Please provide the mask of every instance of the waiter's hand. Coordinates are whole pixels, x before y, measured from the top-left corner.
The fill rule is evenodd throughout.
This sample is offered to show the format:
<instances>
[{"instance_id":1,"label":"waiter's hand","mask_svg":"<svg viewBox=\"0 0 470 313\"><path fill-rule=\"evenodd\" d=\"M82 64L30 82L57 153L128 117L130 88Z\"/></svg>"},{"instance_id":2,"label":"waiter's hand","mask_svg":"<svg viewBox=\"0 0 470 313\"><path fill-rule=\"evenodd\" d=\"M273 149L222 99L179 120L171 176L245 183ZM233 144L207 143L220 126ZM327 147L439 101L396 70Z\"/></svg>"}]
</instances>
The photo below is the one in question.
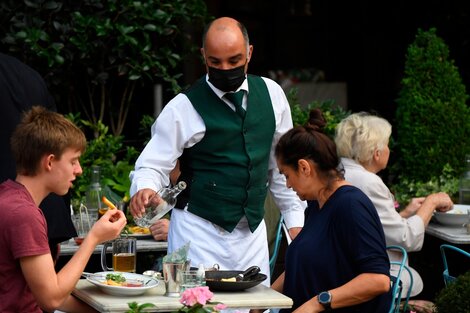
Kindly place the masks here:
<instances>
[{"instance_id":1,"label":"waiter's hand","mask_svg":"<svg viewBox=\"0 0 470 313\"><path fill-rule=\"evenodd\" d=\"M302 229L302 227L293 227L288 230L290 236L292 240L299 234Z\"/></svg>"},{"instance_id":2,"label":"waiter's hand","mask_svg":"<svg viewBox=\"0 0 470 313\"><path fill-rule=\"evenodd\" d=\"M142 217L142 215L145 211L145 208L148 204L151 197L156 194L156 191L155 191L151 189L148 188L140 190L135 194L134 194L130 201L130 205L131 213L133 217Z\"/></svg>"},{"instance_id":3,"label":"waiter's hand","mask_svg":"<svg viewBox=\"0 0 470 313\"><path fill-rule=\"evenodd\" d=\"M160 241L167 241L168 236L169 224L169 220L165 218L163 218L158 220L153 224L149 227L149 228L155 240Z\"/></svg>"}]
</instances>

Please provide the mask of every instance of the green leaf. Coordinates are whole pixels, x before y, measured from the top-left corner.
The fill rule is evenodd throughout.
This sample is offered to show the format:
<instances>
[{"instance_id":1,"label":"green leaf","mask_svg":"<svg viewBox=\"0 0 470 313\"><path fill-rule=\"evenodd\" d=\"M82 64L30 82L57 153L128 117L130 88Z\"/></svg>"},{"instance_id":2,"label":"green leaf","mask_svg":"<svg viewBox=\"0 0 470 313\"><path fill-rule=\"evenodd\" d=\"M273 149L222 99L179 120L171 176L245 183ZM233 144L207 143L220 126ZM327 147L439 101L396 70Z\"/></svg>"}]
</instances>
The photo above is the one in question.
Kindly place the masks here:
<instances>
[{"instance_id":1,"label":"green leaf","mask_svg":"<svg viewBox=\"0 0 470 313\"><path fill-rule=\"evenodd\" d=\"M145 30L152 31L156 31L157 29L156 25L152 24L145 24L144 27Z\"/></svg>"},{"instance_id":2,"label":"green leaf","mask_svg":"<svg viewBox=\"0 0 470 313\"><path fill-rule=\"evenodd\" d=\"M27 37L27 35L25 31L21 31L17 32L15 37L21 39L23 39Z\"/></svg>"},{"instance_id":3,"label":"green leaf","mask_svg":"<svg viewBox=\"0 0 470 313\"><path fill-rule=\"evenodd\" d=\"M62 56L57 54L54 58L55 58L55 62L57 62L59 64L63 64L65 60L64 59Z\"/></svg>"},{"instance_id":4,"label":"green leaf","mask_svg":"<svg viewBox=\"0 0 470 313\"><path fill-rule=\"evenodd\" d=\"M44 4L44 8L48 10L54 10L58 8L59 6L57 2L53 1L48 1Z\"/></svg>"}]
</instances>

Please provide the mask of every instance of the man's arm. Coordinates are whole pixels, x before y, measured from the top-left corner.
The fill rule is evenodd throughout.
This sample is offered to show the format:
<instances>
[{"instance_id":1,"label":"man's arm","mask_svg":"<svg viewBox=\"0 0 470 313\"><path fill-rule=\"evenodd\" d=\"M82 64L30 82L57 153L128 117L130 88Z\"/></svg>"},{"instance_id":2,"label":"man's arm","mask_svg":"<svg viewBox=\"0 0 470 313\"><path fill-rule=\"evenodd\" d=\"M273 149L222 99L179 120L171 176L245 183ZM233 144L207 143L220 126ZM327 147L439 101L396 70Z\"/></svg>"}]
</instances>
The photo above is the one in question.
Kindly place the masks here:
<instances>
[{"instance_id":1,"label":"man's arm","mask_svg":"<svg viewBox=\"0 0 470 313\"><path fill-rule=\"evenodd\" d=\"M279 209L284 218L285 223L289 231L290 239L294 239L300 231L304 224L304 211L307 205L306 201L301 201L297 195L293 190L286 188L285 177L279 173L277 168L270 171L270 180L269 184L271 193L274 201Z\"/></svg>"},{"instance_id":2,"label":"man's arm","mask_svg":"<svg viewBox=\"0 0 470 313\"><path fill-rule=\"evenodd\" d=\"M124 212L115 210L108 210L105 214L93 227L77 251L65 266L56 274L53 260L50 253L39 255L23 257L20 258L20 265L24 276L36 300L42 309L49 311L53 311L66 304L70 295L81 275L87 263L97 244L117 237L126 223Z\"/></svg>"}]
</instances>

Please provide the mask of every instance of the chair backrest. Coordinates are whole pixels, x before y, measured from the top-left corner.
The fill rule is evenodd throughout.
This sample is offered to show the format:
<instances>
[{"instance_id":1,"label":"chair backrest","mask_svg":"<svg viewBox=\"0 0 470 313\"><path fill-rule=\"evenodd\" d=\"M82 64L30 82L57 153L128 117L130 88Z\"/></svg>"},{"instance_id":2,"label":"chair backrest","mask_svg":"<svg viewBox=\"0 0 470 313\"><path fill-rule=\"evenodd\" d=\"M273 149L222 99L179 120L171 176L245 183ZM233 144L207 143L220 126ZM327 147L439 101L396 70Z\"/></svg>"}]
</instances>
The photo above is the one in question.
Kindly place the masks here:
<instances>
[{"instance_id":1,"label":"chair backrest","mask_svg":"<svg viewBox=\"0 0 470 313\"><path fill-rule=\"evenodd\" d=\"M271 257L269 261L271 277L273 274L274 270L279 251L280 246L282 239L282 231L283 219L282 214L279 219L278 223L276 227L276 234L273 251Z\"/></svg>"},{"instance_id":2,"label":"chair backrest","mask_svg":"<svg viewBox=\"0 0 470 313\"><path fill-rule=\"evenodd\" d=\"M445 250L452 250L460 254L469 258L470 258L470 253L467 252L463 250L452 245L446 244L442 244L440 247L441 254L443 262L444 267L443 276L444 282L446 286L450 283L456 279L456 277L451 275L450 276L448 264L446 257Z\"/></svg>"},{"instance_id":3,"label":"chair backrest","mask_svg":"<svg viewBox=\"0 0 470 313\"><path fill-rule=\"evenodd\" d=\"M291 237L290 236L289 232L286 225L284 221L282 221L282 228L284 232L285 237L286 235L287 244L289 245L292 241Z\"/></svg>"},{"instance_id":4,"label":"chair backrest","mask_svg":"<svg viewBox=\"0 0 470 313\"><path fill-rule=\"evenodd\" d=\"M393 250L401 252L402 256L401 261L390 261L391 266L398 266L398 271L396 275L390 277L391 281L392 295L392 303L389 312L390 313L400 312L401 295L403 290L403 287L400 280L403 270L408 271L411 278L411 272L406 265L407 257L407 252L403 247L397 246L391 245L393 246L387 246L387 250ZM406 300L405 307L406 308L409 295L411 291L412 283L411 280L411 284L407 293L408 296Z\"/></svg>"}]
</instances>

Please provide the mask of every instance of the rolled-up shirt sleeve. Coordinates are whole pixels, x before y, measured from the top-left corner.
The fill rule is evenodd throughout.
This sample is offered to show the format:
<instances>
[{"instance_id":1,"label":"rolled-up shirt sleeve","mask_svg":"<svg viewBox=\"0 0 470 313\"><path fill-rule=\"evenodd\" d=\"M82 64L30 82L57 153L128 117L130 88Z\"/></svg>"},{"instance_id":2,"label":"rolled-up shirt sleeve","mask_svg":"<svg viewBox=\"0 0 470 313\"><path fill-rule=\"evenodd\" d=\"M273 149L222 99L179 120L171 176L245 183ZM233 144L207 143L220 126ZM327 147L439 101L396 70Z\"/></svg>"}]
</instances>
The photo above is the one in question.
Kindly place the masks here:
<instances>
[{"instance_id":1,"label":"rolled-up shirt sleeve","mask_svg":"<svg viewBox=\"0 0 470 313\"><path fill-rule=\"evenodd\" d=\"M182 154L184 149L191 147L202 139L205 132L205 128L201 118L184 94L179 94L168 103L162 111L155 122L152 127L152 137L143 150L136 162L135 169L130 174L131 185L130 192L131 196L141 189L148 188L156 191L169 184L169 174L175 167L178 159Z\"/></svg>"},{"instance_id":2,"label":"rolled-up shirt sleeve","mask_svg":"<svg viewBox=\"0 0 470 313\"><path fill-rule=\"evenodd\" d=\"M293 190L287 187L285 177L279 171L274 153L275 147L281 136L293 127L293 125L289 103L282 89L279 85L268 79L264 79L268 88L273 106L275 116L276 126L270 155L269 166L269 188L275 202L282 214L286 224L287 228L298 227L303 227L304 223L304 211L307 205L306 201L301 201Z\"/></svg>"}]
</instances>

